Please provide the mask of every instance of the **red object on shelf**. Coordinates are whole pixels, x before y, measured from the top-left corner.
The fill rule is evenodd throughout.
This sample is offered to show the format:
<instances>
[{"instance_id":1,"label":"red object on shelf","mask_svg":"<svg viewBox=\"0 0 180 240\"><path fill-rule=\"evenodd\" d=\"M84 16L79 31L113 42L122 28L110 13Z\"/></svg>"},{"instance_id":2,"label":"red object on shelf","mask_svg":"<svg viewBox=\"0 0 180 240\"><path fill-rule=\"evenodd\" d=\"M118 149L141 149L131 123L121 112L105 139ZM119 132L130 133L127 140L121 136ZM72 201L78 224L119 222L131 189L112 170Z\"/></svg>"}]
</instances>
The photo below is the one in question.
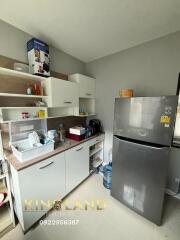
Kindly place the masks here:
<instances>
[{"instance_id":1,"label":"red object on shelf","mask_svg":"<svg viewBox=\"0 0 180 240\"><path fill-rule=\"evenodd\" d=\"M29 118L29 113L27 112L22 112L21 115L22 115L22 119L26 119Z\"/></svg>"},{"instance_id":2,"label":"red object on shelf","mask_svg":"<svg viewBox=\"0 0 180 240\"><path fill-rule=\"evenodd\" d=\"M66 137L76 141L80 141L84 139L85 139L85 134L81 135L72 134L67 131L66 133Z\"/></svg>"},{"instance_id":3,"label":"red object on shelf","mask_svg":"<svg viewBox=\"0 0 180 240\"><path fill-rule=\"evenodd\" d=\"M41 95L41 84L39 83L35 83L33 86L33 94L36 95Z\"/></svg>"}]
</instances>

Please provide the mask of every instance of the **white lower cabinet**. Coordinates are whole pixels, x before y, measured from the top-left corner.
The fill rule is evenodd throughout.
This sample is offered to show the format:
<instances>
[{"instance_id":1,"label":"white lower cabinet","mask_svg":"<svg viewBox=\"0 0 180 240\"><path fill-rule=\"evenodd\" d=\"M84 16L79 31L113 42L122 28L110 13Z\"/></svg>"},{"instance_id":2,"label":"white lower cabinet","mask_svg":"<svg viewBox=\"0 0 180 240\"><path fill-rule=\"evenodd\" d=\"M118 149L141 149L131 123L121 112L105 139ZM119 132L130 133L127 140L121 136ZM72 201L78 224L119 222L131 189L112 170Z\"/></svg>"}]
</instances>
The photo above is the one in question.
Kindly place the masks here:
<instances>
[{"instance_id":1,"label":"white lower cabinet","mask_svg":"<svg viewBox=\"0 0 180 240\"><path fill-rule=\"evenodd\" d=\"M89 149L90 146L103 140L104 136L100 136L98 137L74 147L62 153L56 155L48 159L35 164L24 169L19 171L15 170L11 164L12 187L13 187L12 191L14 196L14 206L16 214L21 225L24 231L28 230L31 226L39 220L53 205L50 205L53 201L61 199L79 185L83 180L89 176L89 160L90 156ZM48 207L48 203L50 204Z\"/></svg>"},{"instance_id":2,"label":"white lower cabinet","mask_svg":"<svg viewBox=\"0 0 180 240\"><path fill-rule=\"evenodd\" d=\"M89 145L87 141L86 143L79 145L65 152L66 168L66 193L68 193L72 190L86 178L89 174Z\"/></svg>"},{"instance_id":3,"label":"white lower cabinet","mask_svg":"<svg viewBox=\"0 0 180 240\"><path fill-rule=\"evenodd\" d=\"M24 230L27 230L31 226L39 219L51 208L52 202L65 196L65 162L64 153L62 153L41 162L18 172L14 170L11 171L14 184L15 200L16 204L16 213L21 224Z\"/></svg>"}]
</instances>

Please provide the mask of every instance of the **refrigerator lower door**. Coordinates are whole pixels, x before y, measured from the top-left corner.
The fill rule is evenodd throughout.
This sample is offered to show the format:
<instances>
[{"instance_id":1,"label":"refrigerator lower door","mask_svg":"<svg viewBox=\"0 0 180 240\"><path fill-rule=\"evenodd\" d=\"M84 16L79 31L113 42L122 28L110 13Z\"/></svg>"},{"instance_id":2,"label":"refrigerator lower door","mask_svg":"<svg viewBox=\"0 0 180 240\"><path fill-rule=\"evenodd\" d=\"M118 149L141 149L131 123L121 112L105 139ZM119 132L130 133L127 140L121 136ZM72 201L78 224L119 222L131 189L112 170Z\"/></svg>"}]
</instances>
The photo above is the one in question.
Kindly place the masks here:
<instances>
[{"instance_id":1,"label":"refrigerator lower door","mask_svg":"<svg viewBox=\"0 0 180 240\"><path fill-rule=\"evenodd\" d=\"M144 145L137 143L126 141L114 136L113 143L113 151L112 174L112 184L111 195L125 205L132 209L139 214L160 226L161 222L161 219L163 204L165 190L167 169L168 162L169 148L167 147L157 147L148 145Z\"/></svg>"}]
</instances>

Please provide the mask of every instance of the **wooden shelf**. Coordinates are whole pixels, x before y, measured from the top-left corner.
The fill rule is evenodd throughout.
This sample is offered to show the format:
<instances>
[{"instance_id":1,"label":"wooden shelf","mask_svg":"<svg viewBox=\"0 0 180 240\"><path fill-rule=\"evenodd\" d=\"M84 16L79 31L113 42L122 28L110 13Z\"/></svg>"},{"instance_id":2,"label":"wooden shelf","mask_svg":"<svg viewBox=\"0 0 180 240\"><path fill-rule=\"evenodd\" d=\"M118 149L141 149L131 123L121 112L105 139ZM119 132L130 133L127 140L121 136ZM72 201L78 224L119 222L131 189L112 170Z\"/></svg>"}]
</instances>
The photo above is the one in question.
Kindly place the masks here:
<instances>
[{"instance_id":1,"label":"wooden shelf","mask_svg":"<svg viewBox=\"0 0 180 240\"><path fill-rule=\"evenodd\" d=\"M0 93L0 98L1 96L4 97L11 97L26 98L47 98L48 96L34 95L21 94L7 93Z\"/></svg>"},{"instance_id":2,"label":"wooden shelf","mask_svg":"<svg viewBox=\"0 0 180 240\"><path fill-rule=\"evenodd\" d=\"M35 117L37 113L39 110L43 110L45 113L45 117L41 119L45 119L46 116L47 118L47 107L41 106L43 107L29 107L23 106L21 107L0 107L1 123L17 122L18 121L35 120L40 118L36 117ZM28 112L30 117L31 118L23 119L22 118L22 112Z\"/></svg>"},{"instance_id":3,"label":"wooden shelf","mask_svg":"<svg viewBox=\"0 0 180 240\"><path fill-rule=\"evenodd\" d=\"M26 106L23 106L19 107L0 107L0 109L47 109L47 107L43 106L42 107L32 106L33 107Z\"/></svg>"},{"instance_id":4,"label":"wooden shelf","mask_svg":"<svg viewBox=\"0 0 180 240\"><path fill-rule=\"evenodd\" d=\"M13 224L9 211L8 206L4 205L0 208L0 238L9 231L13 228Z\"/></svg>"},{"instance_id":5,"label":"wooden shelf","mask_svg":"<svg viewBox=\"0 0 180 240\"><path fill-rule=\"evenodd\" d=\"M88 114L86 115L76 115L80 117L85 117L96 116L96 114Z\"/></svg>"},{"instance_id":6,"label":"wooden shelf","mask_svg":"<svg viewBox=\"0 0 180 240\"><path fill-rule=\"evenodd\" d=\"M95 159L94 159L92 164L94 168L96 168L100 166L103 162L103 160L99 158Z\"/></svg>"},{"instance_id":7,"label":"wooden shelf","mask_svg":"<svg viewBox=\"0 0 180 240\"><path fill-rule=\"evenodd\" d=\"M0 121L0 123L9 123L12 122L10 123L15 122L30 121L37 120L41 120L48 119L57 118L64 117L73 116L71 115L59 115L57 116L51 116L43 118L37 118L39 117L35 118L30 118L24 119L14 120Z\"/></svg>"},{"instance_id":8,"label":"wooden shelf","mask_svg":"<svg viewBox=\"0 0 180 240\"><path fill-rule=\"evenodd\" d=\"M92 150L90 150L90 156L92 156L103 149L102 147L98 147L100 148L96 148Z\"/></svg>"},{"instance_id":9,"label":"wooden shelf","mask_svg":"<svg viewBox=\"0 0 180 240\"><path fill-rule=\"evenodd\" d=\"M65 117L74 116L71 114L64 114L60 115L57 115L45 117L48 119L55 118Z\"/></svg>"},{"instance_id":10,"label":"wooden shelf","mask_svg":"<svg viewBox=\"0 0 180 240\"><path fill-rule=\"evenodd\" d=\"M1 75L5 75L15 77L23 78L31 80L40 81L45 81L46 79L45 77L41 77L41 76L34 75L27 73L21 72L14 70L9 69L0 67L0 73Z\"/></svg>"},{"instance_id":11,"label":"wooden shelf","mask_svg":"<svg viewBox=\"0 0 180 240\"><path fill-rule=\"evenodd\" d=\"M35 118L30 118L24 119L10 120L0 121L0 123L9 123L12 122L10 123L15 122L30 121L37 120L42 120L47 119L47 117L43 118L37 118L39 117Z\"/></svg>"}]
</instances>

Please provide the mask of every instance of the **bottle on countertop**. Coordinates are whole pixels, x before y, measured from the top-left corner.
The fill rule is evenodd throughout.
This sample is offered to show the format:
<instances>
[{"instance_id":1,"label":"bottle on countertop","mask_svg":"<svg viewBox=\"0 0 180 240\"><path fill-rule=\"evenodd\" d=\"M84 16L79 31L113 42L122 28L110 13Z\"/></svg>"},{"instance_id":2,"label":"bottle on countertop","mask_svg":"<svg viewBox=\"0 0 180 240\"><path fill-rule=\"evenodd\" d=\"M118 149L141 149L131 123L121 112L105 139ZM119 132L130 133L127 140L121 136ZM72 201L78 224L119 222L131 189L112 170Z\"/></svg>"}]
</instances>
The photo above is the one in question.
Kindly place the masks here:
<instances>
[{"instance_id":1,"label":"bottle on countertop","mask_svg":"<svg viewBox=\"0 0 180 240\"><path fill-rule=\"evenodd\" d=\"M57 131L59 139L60 142L64 143L65 141L65 132L63 124L61 122L61 125L60 123Z\"/></svg>"}]
</instances>

